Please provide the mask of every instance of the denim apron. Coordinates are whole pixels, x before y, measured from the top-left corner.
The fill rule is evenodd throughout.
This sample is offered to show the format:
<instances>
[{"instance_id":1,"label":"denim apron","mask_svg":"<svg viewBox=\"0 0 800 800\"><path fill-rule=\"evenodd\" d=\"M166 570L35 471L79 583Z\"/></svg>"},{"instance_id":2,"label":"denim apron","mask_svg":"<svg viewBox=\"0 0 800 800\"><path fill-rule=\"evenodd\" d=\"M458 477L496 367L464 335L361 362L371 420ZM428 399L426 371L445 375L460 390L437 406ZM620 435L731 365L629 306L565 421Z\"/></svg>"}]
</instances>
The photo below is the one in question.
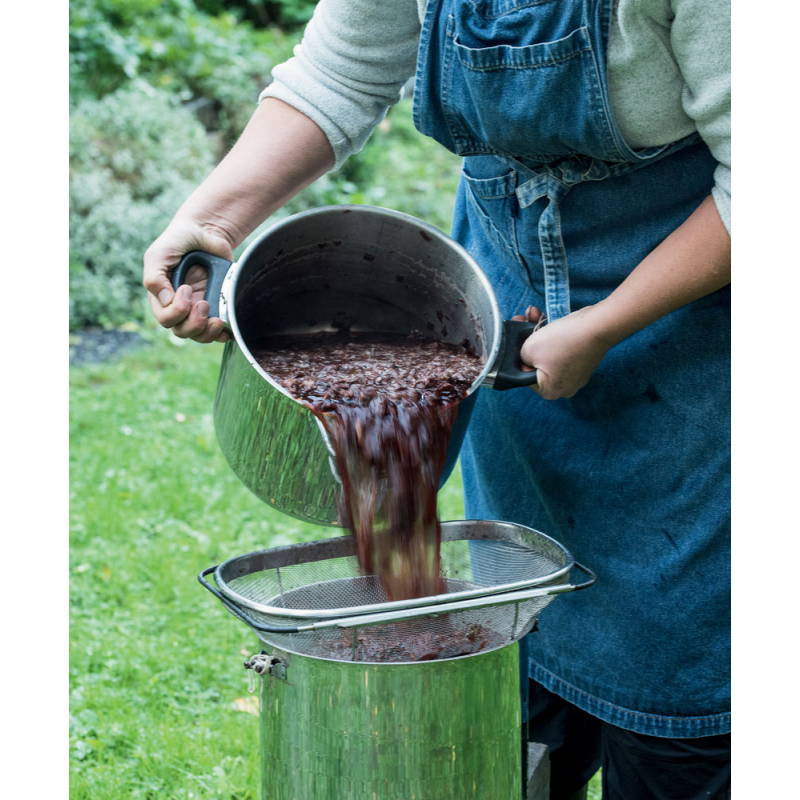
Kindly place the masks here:
<instances>
[{"instance_id":1,"label":"denim apron","mask_svg":"<svg viewBox=\"0 0 800 800\"><path fill-rule=\"evenodd\" d=\"M612 348L576 397L549 402L528 389L479 392L461 454L467 517L519 522L553 535L599 575L594 588L560 598L544 612L538 631L525 638L529 675L558 695L607 722L639 733L669 737L697 737L729 732L729 377L729 288L676 310ZM682 223L710 193L716 161L697 134L668 145L635 151L624 141L610 111L606 65L613 0L430 0L422 28L414 98L415 126L464 158L452 233L489 275L505 319L538 305L552 321L610 294L649 252Z\"/></svg>"}]
</instances>

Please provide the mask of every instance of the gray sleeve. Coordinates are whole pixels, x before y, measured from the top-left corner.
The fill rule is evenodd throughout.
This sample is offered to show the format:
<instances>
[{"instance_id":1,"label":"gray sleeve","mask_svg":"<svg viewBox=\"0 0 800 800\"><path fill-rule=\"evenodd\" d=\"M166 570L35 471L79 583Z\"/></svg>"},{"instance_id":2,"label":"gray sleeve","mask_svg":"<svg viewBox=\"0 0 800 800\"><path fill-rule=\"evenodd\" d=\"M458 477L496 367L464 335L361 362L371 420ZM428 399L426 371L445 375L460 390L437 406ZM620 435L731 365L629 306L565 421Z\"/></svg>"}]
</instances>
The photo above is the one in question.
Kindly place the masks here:
<instances>
[{"instance_id":1,"label":"gray sleeve","mask_svg":"<svg viewBox=\"0 0 800 800\"><path fill-rule=\"evenodd\" d=\"M682 104L685 111L694 121L698 131L719 163L715 173L715 184L712 193L721 217L729 233L731 229L731 77L730 0L671 0L674 17L671 32L671 42L676 59L683 76Z\"/></svg>"},{"instance_id":2,"label":"gray sleeve","mask_svg":"<svg viewBox=\"0 0 800 800\"><path fill-rule=\"evenodd\" d=\"M405 82L414 74L420 31L416 0L320 0L292 59L273 68L273 81L258 98L275 97L291 105L317 123L326 135L334 151L336 169L352 154L363 147L375 126L382 120L390 106L399 100Z\"/></svg>"}]
</instances>

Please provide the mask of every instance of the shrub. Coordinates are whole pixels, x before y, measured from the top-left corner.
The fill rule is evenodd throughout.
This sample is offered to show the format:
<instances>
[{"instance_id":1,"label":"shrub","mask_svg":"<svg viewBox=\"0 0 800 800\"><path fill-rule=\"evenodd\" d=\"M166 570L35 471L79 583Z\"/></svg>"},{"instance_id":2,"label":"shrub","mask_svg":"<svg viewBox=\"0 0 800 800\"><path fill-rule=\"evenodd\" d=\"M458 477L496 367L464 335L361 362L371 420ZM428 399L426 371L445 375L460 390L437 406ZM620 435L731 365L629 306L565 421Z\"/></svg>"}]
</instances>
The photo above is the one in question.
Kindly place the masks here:
<instances>
[{"instance_id":1,"label":"shrub","mask_svg":"<svg viewBox=\"0 0 800 800\"><path fill-rule=\"evenodd\" d=\"M151 242L160 234L184 199L214 167L213 147L202 125L169 94L155 89L142 82L135 82L99 100L87 99L77 104L70 117L70 329L92 324L112 325L142 317L144 296L141 284L142 255Z\"/></svg>"},{"instance_id":2,"label":"shrub","mask_svg":"<svg viewBox=\"0 0 800 800\"><path fill-rule=\"evenodd\" d=\"M70 329L94 325L109 327L142 318L146 306L141 281L142 255L183 202L235 140L253 112L259 91L268 81L271 67L289 56L314 5L312 0L145 0L70 0L70 77L71 99L70 165ZM448 231L459 160L413 130L409 100L395 106L362 152L352 157L338 173L324 176L305 190L252 235L286 215L320 205L347 203L382 205L419 216Z\"/></svg>"},{"instance_id":3,"label":"shrub","mask_svg":"<svg viewBox=\"0 0 800 800\"><path fill-rule=\"evenodd\" d=\"M103 97L139 77L156 87L176 94L181 101L201 110L207 128L220 132L223 148L230 147L249 118L259 93L268 82L272 66L288 58L301 33L284 34L277 26L258 31L241 18L241 8L213 16L198 8L193 0L70 0L70 90L72 98Z\"/></svg>"},{"instance_id":4,"label":"shrub","mask_svg":"<svg viewBox=\"0 0 800 800\"><path fill-rule=\"evenodd\" d=\"M413 125L410 99L404 99L390 110L385 120L377 127L364 149L344 164L338 188L341 202L363 203L387 207L413 215L449 233L461 164L461 160L431 139L420 134Z\"/></svg>"},{"instance_id":5,"label":"shrub","mask_svg":"<svg viewBox=\"0 0 800 800\"><path fill-rule=\"evenodd\" d=\"M201 123L170 94L135 81L100 100L87 99L77 104L71 116L70 155L70 329L100 324L107 327L142 318L146 307L141 282L142 255L153 240L161 233L183 201L214 167L214 148ZM339 173L323 176L262 225L248 240L282 217L313 207L341 203L381 205L415 215L448 232L460 160L412 129L409 100L395 106L362 152L353 157Z\"/></svg>"}]
</instances>

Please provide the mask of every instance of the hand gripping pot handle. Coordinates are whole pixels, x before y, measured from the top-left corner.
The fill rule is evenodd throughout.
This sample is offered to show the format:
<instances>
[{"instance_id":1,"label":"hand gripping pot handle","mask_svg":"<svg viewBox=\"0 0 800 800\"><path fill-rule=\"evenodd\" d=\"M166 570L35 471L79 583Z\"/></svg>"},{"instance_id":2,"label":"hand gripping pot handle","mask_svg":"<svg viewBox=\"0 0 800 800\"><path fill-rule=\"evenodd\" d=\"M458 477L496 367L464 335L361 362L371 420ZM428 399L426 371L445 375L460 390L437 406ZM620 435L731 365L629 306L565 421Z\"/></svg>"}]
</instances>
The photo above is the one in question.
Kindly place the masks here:
<instances>
[{"instance_id":1,"label":"hand gripping pot handle","mask_svg":"<svg viewBox=\"0 0 800 800\"><path fill-rule=\"evenodd\" d=\"M495 362L495 367L492 371L492 378L485 381L486 385L498 391L537 384L537 369L523 370L520 355L521 348L525 340L534 332L539 323L515 320L504 320L503 325L503 344Z\"/></svg>"},{"instance_id":2,"label":"hand gripping pot handle","mask_svg":"<svg viewBox=\"0 0 800 800\"><path fill-rule=\"evenodd\" d=\"M499 391L537 384L537 370L525 370L521 369L520 351L524 342L537 327L537 323L506 319L503 323L503 343L491 373L491 378L487 376L486 385ZM207 284L203 299L209 303L209 317L218 317L220 313L220 296L224 280L233 262L202 251L191 251L185 255L171 274L171 284L176 291L183 284L190 269L194 266L202 266L208 271Z\"/></svg>"},{"instance_id":3,"label":"hand gripping pot handle","mask_svg":"<svg viewBox=\"0 0 800 800\"><path fill-rule=\"evenodd\" d=\"M464 610L509 604L549 595L556 595L588 588L596 582L596 576L593 571L575 561L573 566L588 576L588 580L577 584L568 583L503 593L437 605L360 615L351 617L339 617L296 626L270 626L257 622L239 606L227 598L206 580L206 576L214 572L218 566L208 567L198 575L199 582L218 599L232 613L256 631L271 633L292 633L309 632L333 627L346 628L362 627L423 617L430 617Z\"/></svg>"},{"instance_id":4,"label":"hand gripping pot handle","mask_svg":"<svg viewBox=\"0 0 800 800\"><path fill-rule=\"evenodd\" d=\"M219 317L221 287L225 277L233 262L202 251L193 251L186 254L171 274L171 284L176 291L184 282L189 269L194 266L202 266L208 271L208 279L204 298L209 304L209 317Z\"/></svg>"}]
</instances>

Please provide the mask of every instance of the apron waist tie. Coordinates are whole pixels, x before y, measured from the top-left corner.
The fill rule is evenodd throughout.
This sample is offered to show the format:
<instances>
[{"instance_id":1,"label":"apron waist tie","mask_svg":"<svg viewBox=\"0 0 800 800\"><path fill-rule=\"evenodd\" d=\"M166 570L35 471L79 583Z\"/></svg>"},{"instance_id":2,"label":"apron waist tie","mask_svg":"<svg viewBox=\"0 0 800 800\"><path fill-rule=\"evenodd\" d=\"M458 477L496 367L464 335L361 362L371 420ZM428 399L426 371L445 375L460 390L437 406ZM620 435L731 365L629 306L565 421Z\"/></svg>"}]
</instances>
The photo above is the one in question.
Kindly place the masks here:
<instances>
[{"instance_id":1,"label":"apron waist tie","mask_svg":"<svg viewBox=\"0 0 800 800\"><path fill-rule=\"evenodd\" d=\"M539 218L538 229L544 272L544 283L547 319L553 321L571 313L567 256L562 238L559 206L574 185L586 181L594 181L606 179L615 170L605 162L591 158L566 158L559 162L535 169L521 163L516 159L503 159L515 168L518 173L529 177L515 191L519 207L525 209L541 198L547 198L548 202ZM626 164L620 166L626 170L631 168Z\"/></svg>"},{"instance_id":2,"label":"apron waist tie","mask_svg":"<svg viewBox=\"0 0 800 800\"><path fill-rule=\"evenodd\" d=\"M559 204L569 192L570 186L548 173L542 173L524 183L516 189L516 197L521 209L527 208L541 198L547 198L547 203L539 218L538 225L539 238L544 269L544 282L547 320L553 321L570 313L570 299L567 257L562 238Z\"/></svg>"}]
</instances>

